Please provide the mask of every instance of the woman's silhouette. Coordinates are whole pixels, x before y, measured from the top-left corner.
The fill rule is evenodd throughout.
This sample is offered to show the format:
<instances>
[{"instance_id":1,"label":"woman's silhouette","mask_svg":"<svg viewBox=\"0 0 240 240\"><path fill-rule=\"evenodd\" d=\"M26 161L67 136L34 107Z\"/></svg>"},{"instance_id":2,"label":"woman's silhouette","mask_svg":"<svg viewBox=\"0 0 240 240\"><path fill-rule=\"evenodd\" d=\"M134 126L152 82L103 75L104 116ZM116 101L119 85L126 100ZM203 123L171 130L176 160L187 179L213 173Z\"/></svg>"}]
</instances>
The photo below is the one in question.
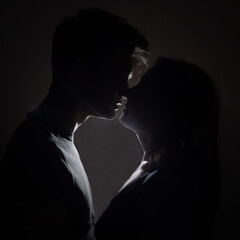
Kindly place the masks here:
<instances>
[{"instance_id":1,"label":"woman's silhouette","mask_svg":"<svg viewBox=\"0 0 240 240\"><path fill-rule=\"evenodd\" d=\"M204 71L195 65L181 60L160 57L155 65L143 76L138 85L130 89L126 95L128 100L123 114L120 121L125 127L135 131L144 151L144 156L140 165L102 214L97 222L95 232L97 239L165 239L211 239L212 224L217 211L219 199L219 185L217 143L218 98L211 79Z\"/></svg>"}]
</instances>

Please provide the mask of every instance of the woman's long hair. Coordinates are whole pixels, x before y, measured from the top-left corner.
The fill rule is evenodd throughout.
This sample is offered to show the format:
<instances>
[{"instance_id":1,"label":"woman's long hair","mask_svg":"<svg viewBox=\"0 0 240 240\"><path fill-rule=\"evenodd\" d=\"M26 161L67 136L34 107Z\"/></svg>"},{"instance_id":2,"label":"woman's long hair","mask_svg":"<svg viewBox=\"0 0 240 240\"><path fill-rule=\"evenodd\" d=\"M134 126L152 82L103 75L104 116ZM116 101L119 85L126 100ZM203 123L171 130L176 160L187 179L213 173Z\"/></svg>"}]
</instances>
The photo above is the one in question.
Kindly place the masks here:
<instances>
[{"instance_id":1,"label":"woman's long hair","mask_svg":"<svg viewBox=\"0 0 240 240\"><path fill-rule=\"evenodd\" d=\"M152 149L152 153L161 150L161 158L159 162L163 162L180 161L187 176L195 179L198 189L196 193L196 207L193 214L197 218L205 214L204 225L209 225L209 230L203 229L203 231L211 231L210 229L218 209L220 193L219 161L218 154L218 124L220 101L220 97L217 89L212 80L206 72L194 64L186 62L180 59L169 59L161 56L153 67L152 75L149 81L155 81L147 85L154 87L152 94L155 114L159 114L160 119L163 114L167 115L164 125L164 129L154 143ZM157 112L159 104L164 104L166 106ZM194 219L199 223L204 219ZM167 111L163 113L162 109Z\"/></svg>"}]
</instances>

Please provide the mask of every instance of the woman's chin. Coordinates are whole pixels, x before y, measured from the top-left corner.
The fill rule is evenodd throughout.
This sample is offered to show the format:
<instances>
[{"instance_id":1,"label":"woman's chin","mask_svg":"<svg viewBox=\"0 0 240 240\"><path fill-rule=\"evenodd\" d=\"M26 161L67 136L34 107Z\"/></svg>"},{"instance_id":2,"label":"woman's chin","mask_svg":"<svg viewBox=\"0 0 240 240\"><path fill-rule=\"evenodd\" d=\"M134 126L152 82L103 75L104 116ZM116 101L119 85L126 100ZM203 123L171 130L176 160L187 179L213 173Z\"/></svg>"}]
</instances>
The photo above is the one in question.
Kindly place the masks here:
<instances>
[{"instance_id":1,"label":"woman's chin","mask_svg":"<svg viewBox=\"0 0 240 240\"><path fill-rule=\"evenodd\" d=\"M125 124L126 120L126 117L124 112L119 118L119 121L124 127L126 123Z\"/></svg>"},{"instance_id":2,"label":"woman's chin","mask_svg":"<svg viewBox=\"0 0 240 240\"><path fill-rule=\"evenodd\" d=\"M120 124L129 129L134 130L135 130L134 128L134 124L131 120L127 113L123 113L120 117L119 120Z\"/></svg>"}]
</instances>

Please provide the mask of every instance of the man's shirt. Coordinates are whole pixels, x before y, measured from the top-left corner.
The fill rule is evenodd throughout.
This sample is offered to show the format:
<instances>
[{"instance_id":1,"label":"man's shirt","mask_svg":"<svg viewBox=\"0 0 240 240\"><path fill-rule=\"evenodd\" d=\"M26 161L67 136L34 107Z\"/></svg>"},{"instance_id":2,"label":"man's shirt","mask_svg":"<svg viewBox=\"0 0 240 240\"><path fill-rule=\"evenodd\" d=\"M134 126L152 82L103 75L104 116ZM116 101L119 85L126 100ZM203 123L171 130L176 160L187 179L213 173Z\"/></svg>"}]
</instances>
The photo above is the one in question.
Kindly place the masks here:
<instances>
[{"instance_id":1,"label":"man's shirt","mask_svg":"<svg viewBox=\"0 0 240 240\"><path fill-rule=\"evenodd\" d=\"M94 227L94 209L93 205L90 185L88 179L76 148L73 141L73 134L66 131L46 120L30 112L25 121L18 127L10 141L1 164L0 171L1 203L2 220L3 224L0 231L3 236L21 236L34 239L42 239L49 236L61 238L76 239L94 239L93 229Z\"/></svg>"}]
</instances>

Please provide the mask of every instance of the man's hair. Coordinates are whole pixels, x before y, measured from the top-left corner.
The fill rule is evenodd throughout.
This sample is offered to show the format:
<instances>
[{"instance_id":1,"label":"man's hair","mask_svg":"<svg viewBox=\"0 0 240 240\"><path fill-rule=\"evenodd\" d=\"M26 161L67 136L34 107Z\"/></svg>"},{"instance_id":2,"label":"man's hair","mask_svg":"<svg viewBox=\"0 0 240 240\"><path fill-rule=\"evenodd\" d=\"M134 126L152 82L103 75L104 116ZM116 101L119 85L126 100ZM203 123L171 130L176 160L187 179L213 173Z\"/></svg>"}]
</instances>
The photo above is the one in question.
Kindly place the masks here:
<instances>
[{"instance_id":1,"label":"man's hair","mask_svg":"<svg viewBox=\"0 0 240 240\"><path fill-rule=\"evenodd\" d=\"M56 28L52 41L52 68L60 71L63 75L69 70L76 59L88 64L92 57L97 55L103 57L105 53L109 52L117 46L122 46L128 52L134 56L138 63L146 63L146 58L148 51L148 42L144 36L134 27L129 24L127 20L111 13L97 8L90 8L88 9L80 9L77 16L64 18L60 24Z\"/></svg>"}]
</instances>

